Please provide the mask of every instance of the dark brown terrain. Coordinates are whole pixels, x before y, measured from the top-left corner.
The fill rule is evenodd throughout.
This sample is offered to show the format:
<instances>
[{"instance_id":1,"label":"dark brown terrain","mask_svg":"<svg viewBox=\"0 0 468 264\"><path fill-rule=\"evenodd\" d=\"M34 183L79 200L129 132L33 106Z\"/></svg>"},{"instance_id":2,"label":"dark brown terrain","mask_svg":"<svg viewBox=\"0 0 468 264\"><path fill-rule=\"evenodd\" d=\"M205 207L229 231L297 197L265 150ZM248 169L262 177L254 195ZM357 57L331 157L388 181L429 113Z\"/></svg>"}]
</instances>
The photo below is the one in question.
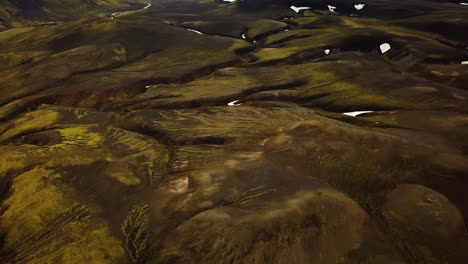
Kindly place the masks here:
<instances>
[{"instance_id":1,"label":"dark brown terrain","mask_svg":"<svg viewBox=\"0 0 468 264\"><path fill-rule=\"evenodd\" d=\"M468 6L455 1L417 0L370 0L359 2L344 0L246 0L236 3L207 0L171 0L135 1L113 0L0 0L0 263L298 263L445 263L468 264L468 82L468 37ZM296 14L290 5L312 7ZM380 44L389 43L391 50L381 53ZM366 3L362 11L354 8L357 3ZM327 4L338 7L330 13ZM371 111L356 116L353 111Z\"/></svg>"}]
</instances>

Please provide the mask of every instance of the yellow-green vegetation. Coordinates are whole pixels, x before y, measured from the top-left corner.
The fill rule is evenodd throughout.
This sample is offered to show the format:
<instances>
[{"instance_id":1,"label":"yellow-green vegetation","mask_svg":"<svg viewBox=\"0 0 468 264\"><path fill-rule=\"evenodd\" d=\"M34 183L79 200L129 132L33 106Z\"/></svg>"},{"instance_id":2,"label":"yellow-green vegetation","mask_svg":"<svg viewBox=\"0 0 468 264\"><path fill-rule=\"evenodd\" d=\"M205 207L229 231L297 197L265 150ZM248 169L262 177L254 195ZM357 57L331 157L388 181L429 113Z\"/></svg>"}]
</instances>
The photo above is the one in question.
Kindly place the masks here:
<instances>
[{"instance_id":1,"label":"yellow-green vegetation","mask_svg":"<svg viewBox=\"0 0 468 264\"><path fill-rule=\"evenodd\" d=\"M46 263L51 260L57 260L58 258L59 263L96 263L111 264L126 261L125 253L121 240L114 236L108 224L99 219L91 219L89 218L81 222L73 222L64 232L71 234L72 242L67 245L58 251L52 252L48 252L43 261L39 259L37 263ZM47 249L61 248L60 239L57 239L57 243L50 244Z\"/></svg>"},{"instance_id":2,"label":"yellow-green vegetation","mask_svg":"<svg viewBox=\"0 0 468 264\"><path fill-rule=\"evenodd\" d=\"M293 29L291 30L278 32L278 33L270 35L266 37L262 40L264 45L270 45L275 44L289 40L295 38L302 38L315 35L314 34L314 30L306 29Z\"/></svg>"},{"instance_id":3,"label":"yellow-green vegetation","mask_svg":"<svg viewBox=\"0 0 468 264\"><path fill-rule=\"evenodd\" d=\"M296 54L300 49L294 47L292 48L263 48L253 54L257 58L256 63L258 64L262 64L269 63L286 59Z\"/></svg>"},{"instance_id":4,"label":"yellow-green vegetation","mask_svg":"<svg viewBox=\"0 0 468 264\"><path fill-rule=\"evenodd\" d=\"M56 111L52 109L43 109L31 113L27 113L20 117L14 120L9 122L2 128L0 125L0 142L28 133L32 133L38 131L51 127L60 120L61 115Z\"/></svg>"},{"instance_id":5,"label":"yellow-green vegetation","mask_svg":"<svg viewBox=\"0 0 468 264\"><path fill-rule=\"evenodd\" d=\"M60 174L54 172L43 168L36 168L15 177L12 182L12 195L4 202L8 208L1 217L0 222L3 230L7 229L8 231L5 241L5 247L11 249L19 245L28 234L35 234L44 229L51 220L65 212L70 208L74 207L76 203L68 197L70 190L65 186L57 181L61 178Z\"/></svg>"},{"instance_id":6,"label":"yellow-green vegetation","mask_svg":"<svg viewBox=\"0 0 468 264\"><path fill-rule=\"evenodd\" d=\"M389 6L378 1L352 16L339 4L339 14L331 14L319 3L309 3L314 9L297 14L282 0L254 0L257 8L245 8L246 0L228 3L218 0L173 1L139 0L0 0L0 263L176 263L394 263L468 263L466 227L464 221L468 213L466 189L468 116L468 92L463 90L466 70L460 63L466 56L463 15L458 5L424 1L424 8L415 11L418 1L395 3ZM433 194L416 201L405 197L403 190L389 207L389 197L405 181L436 189L448 199L439 199ZM354 117L342 113L368 110L375 112ZM378 46L387 41L392 48L382 55ZM149 2L155 6L143 8Z\"/></svg>"},{"instance_id":7,"label":"yellow-green vegetation","mask_svg":"<svg viewBox=\"0 0 468 264\"><path fill-rule=\"evenodd\" d=\"M94 131L96 128L95 124L88 126L76 126L64 128L58 130L60 134L61 138L61 144L55 144L53 148L67 148L75 146L90 147L95 147L99 145L103 140L102 136Z\"/></svg>"},{"instance_id":8,"label":"yellow-green vegetation","mask_svg":"<svg viewBox=\"0 0 468 264\"><path fill-rule=\"evenodd\" d=\"M381 20L376 19L372 18L343 18L342 20L344 24L348 27L353 28L362 28L369 29L369 28L373 29L378 30L399 36L412 37L414 38L416 36L428 42L433 44L440 45L440 42L436 39L444 39L444 37L434 33L425 32L386 23Z\"/></svg>"},{"instance_id":9,"label":"yellow-green vegetation","mask_svg":"<svg viewBox=\"0 0 468 264\"><path fill-rule=\"evenodd\" d=\"M145 179L150 186L160 182L166 174L169 160L169 151L164 145L153 139L133 132L115 128L110 128L105 132L106 142L108 144L112 144L108 147L114 151L117 157L121 157L120 160L125 163L118 162L116 167L111 167L112 175L119 176L117 175L123 176L122 166L128 166L124 164L139 168L140 175L146 175L147 179L142 178L137 181L133 180L134 177L128 178L125 182L137 183Z\"/></svg>"},{"instance_id":10,"label":"yellow-green vegetation","mask_svg":"<svg viewBox=\"0 0 468 264\"><path fill-rule=\"evenodd\" d=\"M69 66L73 72L94 71L119 65L126 62L127 53L125 48L122 44L114 43L116 44L105 45L98 48L96 45L91 45L83 46L57 53L51 56L47 60L47 64L65 64Z\"/></svg>"},{"instance_id":11,"label":"yellow-green vegetation","mask_svg":"<svg viewBox=\"0 0 468 264\"><path fill-rule=\"evenodd\" d=\"M100 219L94 218L90 221L90 209L75 200L76 191L62 183L63 176L58 172L41 167L37 167L15 177L12 181L12 192L4 203L5 209L0 218L0 230L5 233L3 249L11 258L14 262L35 263L52 263L57 261L61 263L112 263L125 256L120 242L111 235L108 225ZM42 246L47 243L47 247Z\"/></svg>"},{"instance_id":12,"label":"yellow-green vegetation","mask_svg":"<svg viewBox=\"0 0 468 264\"><path fill-rule=\"evenodd\" d=\"M149 216L151 208L148 204L133 206L126 218L123 222L121 226L121 231L124 237L124 245L127 253L132 263L143 263L148 256L148 251L150 248L151 239L150 234L148 229L149 223Z\"/></svg>"},{"instance_id":13,"label":"yellow-green vegetation","mask_svg":"<svg viewBox=\"0 0 468 264\"><path fill-rule=\"evenodd\" d=\"M250 39L255 39L261 36L274 32L279 31L287 27L287 23L277 21L264 19L261 19L248 23L247 28L246 36Z\"/></svg>"},{"instance_id":14,"label":"yellow-green vegetation","mask_svg":"<svg viewBox=\"0 0 468 264\"><path fill-rule=\"evenodd\" d=\"M31 158L31 154L34 150L39 152L37 148L29 146L20 146L22 147L0 145L0 153L3 153L0 156L0 180L6 180L8 176L11 171L18 171L25 167L28 163L27 158Z\"/></svg>"},{"instance_id":15,"label":"yellow-green vegetation","mask_svg":"<svg viewBox=\"0 0 468 264\"><path fill-rule=\"evenodd\" d=\"M24 20L19 16L20 11L13 5L8 1L6 0L0 0L0 30L2 29L2 25L7 26L21 26L23 22L28 22Z\"/></svg>"},{"instance_id":16,"label":"yellow-green vegetation","mask_svg":"<svg viewBox=\"0 0 468 264\"><path fill-rule=\"evenodd\" d=\"M306 26L318 21L318 17L317 17L313 15L311 16L309 16L296 18L293 20L286 21L290 24L297 26Z\"/></svg>"}]
</instances>

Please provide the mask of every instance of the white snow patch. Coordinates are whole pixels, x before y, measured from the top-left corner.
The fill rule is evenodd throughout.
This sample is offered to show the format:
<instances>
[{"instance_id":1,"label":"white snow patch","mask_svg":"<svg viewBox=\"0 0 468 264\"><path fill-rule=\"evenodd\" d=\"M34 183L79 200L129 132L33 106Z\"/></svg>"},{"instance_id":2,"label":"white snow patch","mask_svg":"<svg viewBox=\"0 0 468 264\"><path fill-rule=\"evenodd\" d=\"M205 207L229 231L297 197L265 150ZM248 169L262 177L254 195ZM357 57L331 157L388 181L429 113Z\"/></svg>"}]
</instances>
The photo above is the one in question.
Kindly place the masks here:
<instances>
[{"instance_id":1,"label":"white snow patch","mask_svg":"<svg viewBox=\"0 0 468 264\"><path fill-rule=\"evenodd\" d=\"M149 9L147 8L151 7L152 4L151 3L147 3L147 5L142 9Z\"/></svg>"},{"instance_id":2,"label":"white snow patch","mask_svg":"<svg viewBox=\"0 0 468 264\"><path fill-rule=\"evenodd\" d=\"M335 9L338 7L329 5L328 4L328 8L330 12L335 12Z\"/></svg>"},{"instance_id":3,"label":"white snow patch","mask_svg":"<svg viewBox=\"0 0 468 264\"><path fill-rule=\"evenodd\" d=\"M246 39L246 34L244 32L242 35L243 40L244 39Z\"/></svg>"},{"instance_id":4,"label":"white snow patch","mask_svg":"<svg viewBox=\"0 0 468 264\"><path fill-rule=\"evenodd\" d=\"M465 3L461 2L460 5L468 6L468 3Z\"/></svg>"},{"instance_id":5,"label":"white snow patch","mask_svg":"<svg viewBox=\"0 0 468 264\"><path fill-rule=\"evenodd\" d=\"M192 29L186 29L189 31L195 32L195 33L203 35L203 33L199 31Z\"/></svg>"},{"instance_id":6,"label":"white snow patch","mask_svg":"<svg viewBox=\"0 0 468 264\"><path fill-rule=\"evenodd\" d=\"M297 13L298 13L302 10L312 9L310 8L312 7L302 7L290 6L291 9Z\"/></svg>"},{"instance_id":7,"label":"white snow patch","mask_svg":"<svg viewBox=\"0 0 468 264\"><path fill-rule=\"evenodd\" d=\"M324 52L326 55L330 54L331 50L329 49L325 49Z\"/></svg>"},{"instance_id":8,"label":"white snow patch","mask_svg":"<svg viewBox=\"0 0 468 264\"><path fill-rule=\"evenodd\" d=\"M288 29L283 30L286 32L290 30Z\"/></svg>"},{"instance_id":9,"label":"white snow patch","mask_svg":"<svg viewBox=\"0 0 468 264\"><path fill-rule=\"evenodd\" d=\"M380 50L382 54L384 54L390 50L391 48L390 44L388 43L384 43L380 45Z\"/></svg>"},{"instance_id":10,"label":"white snow patch","mask_svg":"<svg viewBox=\"0 0 468 264\"><path fill-rule=\"evenodd\" d=\"M239 101L240 100L237 100L230 102L226 105L231 106L238 106L242 105L242 103L238 103Z\"/></svg>"},{"instance_id":11,"label":"white snow patch","mask_svg":"<svg viewBox=\"0 0 468 264\"><path fill-rule=\"evenodd\" d=\"M468 65L468 61L462 61L461 64Z\"/></svg>"},{"instance_id":12,"label":"white snow patch","mask_svg":"<svg viewBox=\"0 0 468 264\"><path fill-rule=\"evenodd\" d=\"M365 4L357 4L353 6L355 7L354 8L357 10L362 10L365 6Z\"/></svg>"},{"instance_id":13,"label":"white snow patch","mask_svg":"<svg viewBox=\"0 0 468 264\"><path fill-rule=\"evenodd\" d=\"M344 115L351 116L355 117L361 114L370 113L375 111L353 111L355 112L351 112L341 113Z\"/></svg>"},{"instance_id":14,"label":"white snow patch","mask_svg":"<svg viewBox=\"0 0 468 264\"><path fill-rule=\"evenodd\" d=\"M150 87L149 85L144 87L147 89L151 88Z\"/></svg>"},{"instance_id":15,"label":"white snow patch","mask_svg":"<svg viewBox=\"0 0 468 264\"><path fill-rule=\"evenodd\" d=\"M223 0L224 2L228 2L232 3L238 1L236 0Z\"/></svg>"}]
</instances>

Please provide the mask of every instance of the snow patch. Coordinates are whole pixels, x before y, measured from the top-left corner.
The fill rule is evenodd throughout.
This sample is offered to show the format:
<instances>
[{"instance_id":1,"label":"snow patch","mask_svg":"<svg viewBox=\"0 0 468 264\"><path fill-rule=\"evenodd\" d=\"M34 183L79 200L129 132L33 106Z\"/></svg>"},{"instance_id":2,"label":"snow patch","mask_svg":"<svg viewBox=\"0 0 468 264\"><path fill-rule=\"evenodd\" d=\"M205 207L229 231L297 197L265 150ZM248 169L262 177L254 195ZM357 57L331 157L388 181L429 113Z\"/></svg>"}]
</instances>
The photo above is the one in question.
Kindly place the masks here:
<instances>
[{"instance_id":1,"label":"snow patch","mask_svg":"<svg viewBox=\"0 0 468 264\"><path fill-rule=\"evenodd\" d=\"M324 52L326 55L330 54L331 50L329 49L325 49Z\"/></svg>"},{"instance_id":2,"label":"snow patch","mask_svg":"<svg viewBox=\"0 0 468 264\"><path fill-rule=\"evenodd\" d=\"M384 54L390 50L391 48L390 44L388 43L384 43L380 45L380 50L382 54Z\"/></svg>"},{"instance_id":3,"label":"snow patch","mask_svg":"<svg viewBox=\"0 0 468 264\"><path fill-rule=\"evenodd\" d=\"M312 9L310 8L312 7L302 7L290 6L291 9L297 13L298 13L302 10Z\"/></svg>"},{"instance_id":4,"label":"snow patch","mask_svg":"<svg viewBox=\"0 0 468 264\"><path fill-rule=\"evenodd\" d=\"M192 29L186 29L189 31L195 32L195 33L203 35L203 33L199 31Z\"/></svg>"},{"instance_id":5,"label":"snow patch","mask_svg":"<svg viewBox=\"0 0 468 264\"><path fill-rule=\"evenodd\" d=\"M327 6L330 12L335 12L335 11L337 7L335 6L327 5L329 6Z\"/></svg>"},{"instance_id":6,"label":"snow patch","mask_svg":"<svg viewBox=\"0 0 468 264\"><path fill-rule=\"evenodd\" d=\"M353 6L355 7L354 8L357 10L362 10L365 6L365 4L357 4Z\"/></svg>"},{"instance_id":7,"label":"snow patch","mask_svg":"<svg viewBox=\"0 0 468 264\"><path fill-rule=\"evenodd\" d=\"M353 112L349 112L341 113L344 115L351 116L355 117L362 114L374 112L375 111L355 111Z\"/></svg>"},{"instance_id":8,"label":"snow patch","mask_svg":"<svg viewBox=\"0 0 468 264\"><path fill-rule=\"evenodd\" d=\"M239 101L240 100L237 100L230 102L226 105L231 106L238 106L242 105L242 103L238 103Z\"/></svg>"}]
</instances>

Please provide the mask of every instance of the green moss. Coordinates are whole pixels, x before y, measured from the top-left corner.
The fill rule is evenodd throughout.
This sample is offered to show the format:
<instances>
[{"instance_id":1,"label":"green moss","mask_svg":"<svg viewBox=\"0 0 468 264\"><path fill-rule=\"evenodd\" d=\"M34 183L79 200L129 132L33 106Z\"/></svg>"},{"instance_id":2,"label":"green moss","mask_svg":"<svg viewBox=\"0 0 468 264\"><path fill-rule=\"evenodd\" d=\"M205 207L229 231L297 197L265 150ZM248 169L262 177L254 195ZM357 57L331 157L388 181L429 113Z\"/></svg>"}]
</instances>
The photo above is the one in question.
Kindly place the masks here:
<instances>
[{"instance_id":1,"label":"green moss","mask_svg":"<svg viewBox=\"0 0 468 264\"><path fill-rule=\"evenodd\" d=\"M0 142L2 142L18 136L24 134L42 130L43 129L49 128L54 124L58 122L61 116L58 112L50 109L43 109L41 110L26 114L15 120L10 122L10 128L5 130L0 136Z\"/></svg>"},{"instance_id":2,"label":"green moss","mask_svg":"<svg viewBox=\"0 0 468 264\"><path fill-rule=\"evenodd\" d=\"M128 214L126 218L123 222L121 226L121 231L124 237L125 241L124 243L126 251L132 263L142 263L147 257L149 247L150 239L150 234L148 230L149 222L149 216L151 208L148 204L142 205L134 206Z\"/></svg>"},{"instance_id":3,"label":"green moss","mask_svg":"<svg viewBox=\"0 0 468 264\"><path fill-rule=\"evenodd\" d=\"M313 23L318 21L318 17L313 16L310 16L306 17L302 17L296 18L293 20L286 21L290 24L297 26L305 26Z\"/></svg>"},{"instance_id":4,"label":"green moss","mask_svg":"<svg viewBox=\"0 0 468 264\"><path fill-rule=\"evenodd\" d=\"M256 63L259 64L278 61L286 59L296 54L296 53L300 50L296 48L263 48L253 54L257 59Z\"/></svg>"},{"instance_id":5,"label":"green moss","mask_svg":"<svg viewBox=\"0 0 468 264\"><path fill-rule=\"evenodd\" d=\"M248 26L248 29L246 35L249 39L255 39L262 36L263 35L281 30L287 27L287 23L277 21L264 19L260 19L253 22L248 23L247 28Z\"/></svg>"},{"instance_id":6,"label":"green moss","mask_svg":"<svg viewBox=\"0 0 468 264\"><path fill-rule=\"evenodd\" d=\"M20 244L23 239L29 234L35 234L45 228L48 222L55 217L65 212L69 208L74 206L74 202L68 198L66 194L67 190L63 185L48 184L46 183L61 177L52 171L42 168L35 168L14 178L12 185L12 194L4 203L8 208L2 216L0 224L3 228L8 227L9 231L5 240L5 248L12 248Z\"/></svg>"}]
</instances>

